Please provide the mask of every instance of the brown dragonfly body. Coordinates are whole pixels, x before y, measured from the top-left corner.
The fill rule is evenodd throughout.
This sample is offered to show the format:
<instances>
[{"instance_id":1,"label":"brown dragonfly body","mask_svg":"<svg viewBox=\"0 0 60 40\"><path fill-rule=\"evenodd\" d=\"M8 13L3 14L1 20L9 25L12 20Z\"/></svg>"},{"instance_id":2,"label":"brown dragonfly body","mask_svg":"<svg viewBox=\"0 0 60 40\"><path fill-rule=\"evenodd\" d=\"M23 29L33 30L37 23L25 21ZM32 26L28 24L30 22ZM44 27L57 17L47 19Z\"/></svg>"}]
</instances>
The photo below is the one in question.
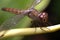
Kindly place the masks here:
<instances>
[{"instance_id":1,"label":"brown dragonfly body","mask_svg":"<svg viewBox=\"0 0 60 40\"><path fill-rule=\"evenodd\" d=\"M6 11L11 12L18 15L24 13L22 14L28 13L28 15L33 18L34 17L38 17L39 19L45 22L49 21L48 20L48 14L46 12L42 12L40 13L36 10L35 9L25 10L20 10L12 8L2 8L3 11ZM33 17L32 17L32 16L33 16Z\"/></svg>"},{"instance_id":2,"label":"brown dragonfly body","mask_svg":"<svg viewBox=\"0 0 60 40\"><path fill-rule=\"evenodd\" d=\"M37 20L41 22L42 22L45 26L48 22L48 14L45 12L41 12L39 13L38 11L34 9L24 10L20 10L12 8L2 8L3 11L13 12L12 13L22 16L19 14L23 14L23 15L27 13L29 17L35 20ZM45 24L45 23L46 23L46 24Z\"/></svg>"}]
</instances>

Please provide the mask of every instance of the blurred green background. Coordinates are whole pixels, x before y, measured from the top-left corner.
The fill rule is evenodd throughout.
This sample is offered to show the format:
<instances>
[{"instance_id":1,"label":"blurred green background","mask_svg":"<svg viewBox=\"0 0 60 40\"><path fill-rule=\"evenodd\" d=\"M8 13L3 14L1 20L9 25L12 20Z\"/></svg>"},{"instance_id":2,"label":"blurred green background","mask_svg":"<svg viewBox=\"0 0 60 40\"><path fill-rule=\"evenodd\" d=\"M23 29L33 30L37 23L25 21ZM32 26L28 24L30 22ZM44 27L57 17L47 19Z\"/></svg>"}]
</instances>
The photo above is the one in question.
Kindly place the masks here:
<instances>
[{"instance_id":1,"label":"blurred green background","mask_svg":"<svg viewBox=\"0 0 60 40\"><path fill-rule=\"evenodd\" d=\"M5 20L7 20L16 14L13 14L9 12L5 12L1 10L1 8L3 8L3 7L8 7L8 8L27 9L32 5L32 3L34 0L0 0L0 26ZM49 13L49 19L52 22L52 24L59 24L60 23L60 5L59 4L60 4L60 0L51 0L51 2L50 5L47 8L46 10ZM24 36L22 36L21 37L19 36L19 37L16 36L16 37L14 37L13 38L12 37L11 38L9 37L9 38L5 38L0 40L22 40ZM59 34L60 32L57 33L58 35L57 36L55 36L55 38L57 38L57 36L59 35L60 36ZM21 26L19 24L22 23L21 21L18 25L19 27ZM52 35L54 35L54 33ZM28 38L27 40L29 40ZM27 19L28 19L28 18ZM30 22L29 23L30 23ZM56 34L55 34L56 35ZM54 36L53 36L54 37ZM50 37L51 38L51 37ZM59 38L59 37L58 37Z\"/></svg>"}]
</instances>

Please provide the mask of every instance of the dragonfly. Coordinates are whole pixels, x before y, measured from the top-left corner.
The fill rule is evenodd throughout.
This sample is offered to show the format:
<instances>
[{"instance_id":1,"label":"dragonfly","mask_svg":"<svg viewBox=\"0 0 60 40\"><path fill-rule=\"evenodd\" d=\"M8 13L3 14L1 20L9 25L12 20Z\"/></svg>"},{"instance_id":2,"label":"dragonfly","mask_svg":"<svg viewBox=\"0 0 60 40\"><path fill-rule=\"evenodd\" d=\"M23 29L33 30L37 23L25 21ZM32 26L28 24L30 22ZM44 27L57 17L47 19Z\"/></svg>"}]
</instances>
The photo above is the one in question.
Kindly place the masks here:
<instances>
[{"instance_id":1,"label":"dragonfly","mask_svg":"<svg viewBox=\"0 0 60 40\"><path fill-rule=\"evenodd\" d=\"M36 6L39 2L40 4L41 0L35 0L33 4L29 9L25 10L21 10L13 8L3 8L0 10L11 12L17 15L8 20L3 23L0 27L0 32L2 30L6 30L11 28L9 27L13 27L16 26L17 23L26 15L34 20L36 20L40 23L38 23L39 26L42 22L42 26L43 24L46 25L48 24L47 20L48 22L48 13L44 12L38 12L35 8L34 10L34 6ZM6 32L5 32L0 36L2 37ZM3 29L3 28L4 28L5 29Z\"/></svg>"},{"instance_id":2,"label":"dragonfly","mask_svg":"<svg viewBox=\"0 0 60 40\"><path fill-rule=\"evenodd\" d=\"M30 18L32 18L33 20L36 20L37 19L37 21L39 21L39 23L43 24L42 23L47 23L48 20L48 14L46 12L41 12L40 14L39 12L36 10L35 9L29 9L29 10L18 10L18 9L14 9L14 8L2 8L3 11L8 11L8 12L11 12L17 15L17 17L15 16L17 18L19 17L21 19L23 16L28 15ZM13 23L15 26L16 22L15 23ZM12 21L12 22L14 22ZM20 16L20 17L19 16ZM13 19L12 19L13 20ZM17 20L18 21L18 20ZM12 24L12 23L11 24ZM45 25L46 25L46 24Z\"/></svg>"}]
</instances>

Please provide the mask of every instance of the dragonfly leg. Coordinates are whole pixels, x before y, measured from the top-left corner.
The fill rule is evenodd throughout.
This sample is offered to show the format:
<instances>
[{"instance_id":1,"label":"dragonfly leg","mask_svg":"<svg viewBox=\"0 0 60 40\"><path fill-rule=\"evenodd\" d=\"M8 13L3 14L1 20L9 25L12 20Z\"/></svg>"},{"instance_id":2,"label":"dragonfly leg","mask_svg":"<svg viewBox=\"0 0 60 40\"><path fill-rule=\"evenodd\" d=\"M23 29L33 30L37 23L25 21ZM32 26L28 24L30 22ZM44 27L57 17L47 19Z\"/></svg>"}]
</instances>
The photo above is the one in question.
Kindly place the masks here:
<instances>
[{"instance_id":1,"label":"dragonfly leg","mask_svg":"<svg viewBox=\"0 0 60 40\"><path fill-rule=\"evenodd\" d=\"M50 29L46 28L45 29L43 27L40 27L41 30L46 32L49 31ZM45 30L46 29L46 30Z\"/></svg>"}]
</instances>

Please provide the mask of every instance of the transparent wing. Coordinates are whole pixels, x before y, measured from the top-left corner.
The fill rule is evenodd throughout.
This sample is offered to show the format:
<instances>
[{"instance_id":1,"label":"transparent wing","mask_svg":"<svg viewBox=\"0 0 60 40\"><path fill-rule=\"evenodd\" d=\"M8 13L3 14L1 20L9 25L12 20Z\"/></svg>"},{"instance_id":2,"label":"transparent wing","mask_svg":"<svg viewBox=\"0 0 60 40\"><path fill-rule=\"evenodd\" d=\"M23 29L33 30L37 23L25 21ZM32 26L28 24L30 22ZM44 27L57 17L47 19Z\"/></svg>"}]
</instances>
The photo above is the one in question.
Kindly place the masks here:
<instances>
[{"instance_id":1,"label":"transparent wing","mask_svg":"<svg viewBox=\"0 0 60 40\"><path fill-rule=\"evenodd\" d=\"M20 15L16 15L9 19L4 22L0 27L0 31L9 29L15 26L25 15L21 14Z\"/></svg>"},{"instance_id":2,"label":"transparent wing","mask_svg":"<svg viewBox=\"0 0 60 40\"><path fill-rule=\"evenodd\" d=\"M43 0L34 0L34 1L30 9L35 7L36 5L42 1Z\"/></svg>"}]
</instances>

